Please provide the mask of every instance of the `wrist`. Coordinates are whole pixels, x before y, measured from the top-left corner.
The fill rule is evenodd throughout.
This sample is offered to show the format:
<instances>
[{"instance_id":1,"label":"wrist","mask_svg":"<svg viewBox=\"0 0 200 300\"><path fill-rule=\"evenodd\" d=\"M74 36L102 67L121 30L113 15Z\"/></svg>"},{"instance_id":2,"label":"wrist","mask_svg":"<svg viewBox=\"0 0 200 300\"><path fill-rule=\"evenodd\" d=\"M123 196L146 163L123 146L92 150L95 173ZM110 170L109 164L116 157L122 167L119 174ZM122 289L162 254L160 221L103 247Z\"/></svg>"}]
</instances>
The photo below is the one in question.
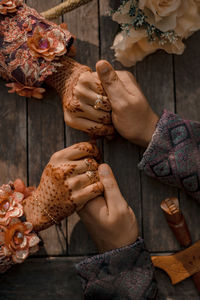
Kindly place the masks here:
<instances>
[{"instance_id":1,"label":"wrist","mask_svg":"<svg viewBox=\"0 0 200 300\"><path fill-rule=\"evenodd\" d=\"M144 131L143 142L141 146L145 147L146 149L151 141L153 135L156 129L157 124L159 120L159 118L152 110L150 115L149 113L149 117L146 123L146 125L144 129Z\"/></svg>"},{"instance_id":2,"label":"wrist","mask_svg":"<svg viewBox=\"0 0 200 300\"><path fill-rule=\"evenodd\" d=\"M36 199L41 199L41 197L40 193L37 188L30 196L25 199L23 203L24 209L24 213L27 221L33 224L33 227L34 231L38 232L47 228L52 225L51 221L48 217L44 212Z\"/></svg>"},{"instance_id":3,"label":"wrist","mask_svg":"<svg viewBox=\"0 0 200 300\"><path fill-rule=\"evenodd\" d=\"M78 82L80 75L83 73L91 70L90 68L84 65L82 65L68 56L63 56L60 60L61 66L57 68L57 72L53 73L54 74L46 78L45 82L50 86L54 88L62 99L63 99L64 96L66 92L73 94L73 88Z\"/></svg>"},{"instance_id":4,"label":"wrist","mask_svg":"<svg viewBox=\"0 0 200 300\"><path fill-rule=\"evenodd\" d=\"M131 142L145 148L147 148L149 144L150 143L154 132L155 132L157 124L159 120L159 118L152 110L148 113L148 117L146 117L146 119L143 125L140 129L139 132L135 138L130 139L130 143Z\"/></svg>"}]
</instances>

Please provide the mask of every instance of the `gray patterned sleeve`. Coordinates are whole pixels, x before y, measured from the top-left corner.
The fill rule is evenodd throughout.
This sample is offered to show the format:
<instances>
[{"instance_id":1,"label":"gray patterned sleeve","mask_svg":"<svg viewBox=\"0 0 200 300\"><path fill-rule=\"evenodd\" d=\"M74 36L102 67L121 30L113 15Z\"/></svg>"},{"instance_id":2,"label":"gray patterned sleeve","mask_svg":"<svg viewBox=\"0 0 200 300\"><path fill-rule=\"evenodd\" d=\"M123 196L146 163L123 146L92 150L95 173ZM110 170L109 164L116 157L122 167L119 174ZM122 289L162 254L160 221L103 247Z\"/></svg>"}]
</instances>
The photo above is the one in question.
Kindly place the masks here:
<instances>
[{"instance_id":1,"label":"gray patterned sleeve","mask_svg":"<svg viewBox=\"0 0 200 300\"><path fill-rule=\"evenodd\" d=\"M154 277L154 270L149 253L146 248L142 239L138 239L134 244L118 249L113 250L100 255L97 255L86 259L77 265L76 266L78 274L81 278L85 299L90 300L105 300L112 299L119 300L132 299L136 300L143 299L155 299L157 292L157 286Z\"/></svg>"}]
</instances>

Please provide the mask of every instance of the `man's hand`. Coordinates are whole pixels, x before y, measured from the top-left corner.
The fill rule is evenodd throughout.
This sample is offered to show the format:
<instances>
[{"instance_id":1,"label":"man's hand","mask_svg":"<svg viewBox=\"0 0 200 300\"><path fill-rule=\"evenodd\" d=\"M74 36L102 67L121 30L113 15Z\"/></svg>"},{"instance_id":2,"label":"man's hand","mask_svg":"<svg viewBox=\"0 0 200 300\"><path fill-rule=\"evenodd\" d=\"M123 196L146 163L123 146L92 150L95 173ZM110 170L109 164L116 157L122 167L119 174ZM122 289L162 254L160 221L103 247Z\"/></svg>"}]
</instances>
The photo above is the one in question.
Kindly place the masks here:
<instances>
[{"instance_id":1,"label":"man's hand","mask_svg":"<svg viewBox=\"0 0 200 300\"><path fill-rule=\"evenodd\" d=\"M159 118L152 110L147 100L140 89L135 79L131 73L126 71L120 71L116 72L110 64L106 61L102 60L96 64L96 68L98 76L107 95L111 104L112 110L112 121L116 129L123 137L127 139L131 142L137 144L141 146L147 147L151 139L157 123Z\"/></svg>"},{"instance_id":2,"label":"man's hand","mask_svg":"<svg viewBox=\"0 0 200 300\"><path fill-rule=\"evenodd\" d=\"M133 243L137 240L138 236L138 226L136 218L134 213L125 200L122 195L120 191L117 183L111 169L107 164L99 165L99 175L100 181L104 187L104 197L98 197L91 201L87 203L83 209L78 212L82 220L96 245L97 245L99 252L101 253L118 248L129 245Z\"/></svg>"}]
</instances>

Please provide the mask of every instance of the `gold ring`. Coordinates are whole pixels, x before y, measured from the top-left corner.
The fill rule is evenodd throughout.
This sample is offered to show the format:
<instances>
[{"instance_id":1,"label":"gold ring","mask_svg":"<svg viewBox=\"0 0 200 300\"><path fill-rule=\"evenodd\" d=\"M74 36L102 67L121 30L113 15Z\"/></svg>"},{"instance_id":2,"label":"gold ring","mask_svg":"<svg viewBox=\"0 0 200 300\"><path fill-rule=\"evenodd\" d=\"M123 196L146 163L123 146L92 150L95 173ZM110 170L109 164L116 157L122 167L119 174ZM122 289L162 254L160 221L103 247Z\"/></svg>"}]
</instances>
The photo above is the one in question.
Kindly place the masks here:
<instances>
[{"instance_id":1,"label":"gold ring","mask_svg":"<svg viewBox=\"0 0 200 300\"><path fill-rule=\"evenodd\" d=\"M87 171L86 174L91 182L92 183L93 183L95 176L93 171Z\"/></svg>"},{"instance_id":2,"label":"gold ring","mask_svg":"<svg viewBox=\"0 0 200 300\"><path fill-rule=\"evenodd\" d=\"M92 159L88 158L86 158L85 161L87 168L88 166L89 171L92 170L93 163Z\"/></svg>"},{"instance_id":3,"label":"gold ring","mask_svg":"<svg viewBox=\"0 0 200 300\"><path fill-rule=\"evenodd\" d=\"M103 103L102 99L103 101L103 96L102 95L98 95L97 93L97 100L96 100L94 105L94 109L98 110L101 109Z\"/></svg>"}]
</instances>

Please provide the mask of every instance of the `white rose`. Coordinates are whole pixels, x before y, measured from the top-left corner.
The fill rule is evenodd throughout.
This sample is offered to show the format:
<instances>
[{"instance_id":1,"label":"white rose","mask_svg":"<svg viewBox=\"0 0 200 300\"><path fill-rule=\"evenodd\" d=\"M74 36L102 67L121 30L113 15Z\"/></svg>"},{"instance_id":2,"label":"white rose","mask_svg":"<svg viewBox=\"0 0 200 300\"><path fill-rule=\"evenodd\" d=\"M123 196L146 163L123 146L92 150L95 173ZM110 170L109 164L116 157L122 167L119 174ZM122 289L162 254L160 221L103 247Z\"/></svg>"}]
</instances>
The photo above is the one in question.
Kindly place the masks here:
<instances>
[{"instance_id":1,"label":"white rose","mask_svg":"<svg viewBox=\"0 0 200 300\"><path fill-rule=\"evenodd\" d=\"M133 66L137 61L141 61L146 56L154 52L159 49L162 49L169 53L180 54L184 53L185 46L182 41L182 39L186 38L196 31L200 29L200 0L139 0L139 8L143 10L148 22L164 32L174 30L178 37L176 41L172 43L168 42L162 44L157 38L154 42L150 42L147 33L146 29L138 29L136 30L130 25L130 30L128 34L124 31L123 31L117 35L114 41L113 48L115 51L115 56L120 62L126 66ZM132 17L130 17L129 13L131 1L128 1L120 12L116 12L113 16L113 20L120 24L131 24Z\"/></svg>"},{"instance_id":2,"label":"white rose","mask_svg":"<svg viewBox=\"0 0 200 300\"><path fill-rule=\"evenodd\" d=\"M182 39L178 39L175 43L167 43L163 45L160 45L159 41L150 42L148 39L147 34L145 30L137 30L131 29L129 35L124 32L119 33L115 38L112 48L115 50L115 56L117 60L121 62L124 66L129 67L136 64L136 62L141 61L148 55L152 54L159 49L162 49L171 54L171 53L182 54L185 48L185 46L181 40Z\"/></svg>"},{"instance_id":3,"label":"white rose","mask_svg":"<svg viewBox=\"0 0 200 300\"><path fill-rule=\"evenodd\" d=\"M142 60L148 55L154 52L158 49L155 45L156 44L148 42L147 34L145 30L137 30L131 29L129 35L128 35L124 32L119 33L115 38L112 49L113 48L115 51L115 56L124 66L128 67L133 65L137 62Z\"/></svg>"},{"instance_id":4,"label":"white rose","mask_svg":"<svg viewBox=\"0 0 200 300\"><path fill-rule=\"evenodd\" d=\"M147 21L151 24L155 25L159 29L164 32L171 30L174 30L180 37L185 38L192 34L196 30L200 29L200 16L199 12L198 5L199 0L139 0L139 6L144 12L148 17Z\"/></svg>"},{"instance_id":5,"label":"white rose","mask_svg":"<svg viewBox=\"0 0 200 300\"><path fill-rule=\"evenodd\" d=\"M181 5L182 0L140 0L139 2L139 6L143 11L145 7L146 8L147 8L154 14L155 18L155 21L158 22L164 17L169 17L172 19L176 18L178 11Z\"/></svg>"}]
</instances>

